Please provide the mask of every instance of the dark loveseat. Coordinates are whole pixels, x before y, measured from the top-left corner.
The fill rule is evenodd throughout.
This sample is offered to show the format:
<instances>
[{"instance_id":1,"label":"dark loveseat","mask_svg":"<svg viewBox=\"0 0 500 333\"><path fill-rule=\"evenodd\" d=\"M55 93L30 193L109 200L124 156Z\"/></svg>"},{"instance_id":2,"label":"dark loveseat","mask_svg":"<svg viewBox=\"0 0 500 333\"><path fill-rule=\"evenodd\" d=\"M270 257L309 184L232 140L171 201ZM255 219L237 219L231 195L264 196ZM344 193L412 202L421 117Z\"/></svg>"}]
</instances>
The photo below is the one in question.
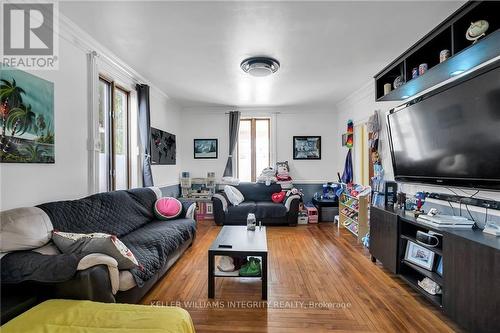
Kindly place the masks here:
<instances>
[{"instance_id":1,"label":"dark loveseat","mask_svg":"<svg viewBox=\"0 0 500 333\"><path fill-rule=\"evenodd\" d=\"M234 206L229 202L223 193L216 194L212 197L215 222L218 225L245 225L248 213L254 213L258 222L261 221L263 225L289 225L293 226L297 225L297 220L299 209L300 198L298 195L292 196L284 203L274 203L271 198L273 193L282 192L281 186L277 184L271 184L269 187L262 183L240 183L236 188L243 194L244 200L241 204Z\"/></svg>"},{"instance_id":2,"label":"dark loveseat","mask_svg":"<svg viewBox=\"0 0 500 333\"><path fill-rule=\"evenodd\" d=\"M137 303L146 293L167 271L191 244L196 234L196 224L191 213L195 209L189 204L184 204L183 213L176 220L158 221L154 214L154 203L161 194L159 188L141 188L132 190L101 193L77 200L46 203L35 207L23 208L2 212L2 232L8 233L11 239L3 238L1 263L2 277L2 316L8 310L5 305L21 308L15 298L19 298L20 289L25 294L29 290L38 301L48 298L86 299L95 301ZM115 259L100 254L109 264L99 264L99 260L85 254L61 254L50 240L52 229L65 232L80 233L93 233L97 232L116 235L132 252L141 266L124 271L110 265ZM5 297L13 294L13 302Z\"/></svg>"}]
</instances>

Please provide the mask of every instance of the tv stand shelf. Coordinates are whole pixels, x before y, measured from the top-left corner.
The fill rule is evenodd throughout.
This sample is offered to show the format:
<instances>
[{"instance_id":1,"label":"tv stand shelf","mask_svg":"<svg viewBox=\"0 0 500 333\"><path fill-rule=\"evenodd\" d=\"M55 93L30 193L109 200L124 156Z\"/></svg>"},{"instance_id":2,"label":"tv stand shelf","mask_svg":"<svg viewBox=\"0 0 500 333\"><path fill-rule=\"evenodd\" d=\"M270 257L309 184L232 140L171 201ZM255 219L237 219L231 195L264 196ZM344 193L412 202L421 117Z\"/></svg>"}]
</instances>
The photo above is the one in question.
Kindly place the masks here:
<instances>
[{"instance_id":1,"label":"tv stand shelf","mask_svg":"<svg viewBox=\"0 0 500 333\"><path fill-rule=\"evenodd\" d=\"M438 26L416 43L381 71L374 76L375 82L375 101L391 101L404 100L450 79L454 76L494 59L500 54L500 22L497 17L500 10L500 1L469 1ZM465 38L465 34L471 22L485 19L489 22L489 28L485 37L473 44ZM421 63L428 63L429 70L422 75L412 79L412 68L418 68ZM439 64L439 52L445 49L449 50L451 54L450 58ZM393 82L399 75L405 83L396 90L393 86ZM387 83L391 84L391 91L384 95L384 87Z\"/></svg>"},{"instance_id":2,"label":"tv stand shelf","mask_svg":"<svg viewBox=\"0 0 500 333\"><path fill-rule=\"evenodd\" d=\"M438 307L448 316L468 331L479 332L497 332L500 327L500 317L497 313L500 306L500 238L485 234L479 230L471 230L442 228L432 227L418 221L414 216L403 211L394 211L372 206L370 210L370 251L373 261L379 260L390 271L396 274L412 288L433 304ZM442 277L434 270L430 271L405 260L406 245L409 241L416 242L416 234L417 230L426 231L431 230L440 233L443 237L438 248L418 244L435 252L435 257L441 257L443 264ZM423 290L417 283L426 276L441 286L443 295L432 295Z\"/></svg>"},{"instance_id":3,"label":"tv stand shelf","mask_svg":"<svg viewBox=\"0 0 500 333\"><path fill-rule=\"evenodd\" d=\"M432 251L441 256L442 256L442 249L438 247L433 247L418 243L419 245ZM401 238L417 243L416 238L402 234L401 233Z\"/></svg>"},{"instance_id":4,"label":"tv stand shelf","mask_svg":"<svg viewBox=\"0 0 500 333\"><path fill-rule=\"evenodd\" d=\"M440 307L438 308L442 308L442 295L433 295L429 294L422 289L418 284L418 280L420 279L413 274L409 274L407 273L405 274L400 274L400 278L404 281L412 288L416 291L423 295L424 297L434 305Z\"/></svg>"},{"instance_id":5,"label":"tv stand shelf","mask_svg":"<svg viewBox=\"0 0 500 333\"><path fill-rule=\"evenodd\" d=\"M427 270L409 262L405 260L401 260L402 264L407 266L417 272L431 279L441 286L443 285L443 281L442 277L437 274L437 273L430 271Z\"/></svg>"}]
</instances>

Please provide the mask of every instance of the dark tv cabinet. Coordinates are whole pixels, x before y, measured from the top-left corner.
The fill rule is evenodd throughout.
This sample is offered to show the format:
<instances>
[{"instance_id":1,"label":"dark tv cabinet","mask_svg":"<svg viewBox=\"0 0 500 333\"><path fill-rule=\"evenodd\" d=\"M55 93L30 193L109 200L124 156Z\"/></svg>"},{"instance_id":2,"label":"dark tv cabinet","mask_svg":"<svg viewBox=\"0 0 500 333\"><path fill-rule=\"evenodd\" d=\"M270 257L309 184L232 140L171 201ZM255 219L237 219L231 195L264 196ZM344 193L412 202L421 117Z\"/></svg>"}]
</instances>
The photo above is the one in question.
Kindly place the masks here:
<instances>
[{"instance_id":1,"label":"dark tv cabinet","mask_svg":"<svg viewBox=\"0 0 500 333\"><path fill-rule=\"evenodd\" d=\"M374 76L375 84L375 101L393 101L404 100L447 80L461 72L469 70L486 62L498 56L500 52L500 20L497 19L500 12L500 1L469 1L435 28ZM488 20L489 28L485 36L474 44L466 39L465 34L471 23L480 20ZM383 85L390 82L392 89L394 80L399 76L406 83L385 95ZM428 71L422 75L412 79L412 69L423 63L428 63ZM450 58L439 64L439 52L445 49L449 50L451 54Z\"/></svg>"},{"instance_id":2,"label":"dark tv cabinet","mask_svg":"<svg viewBox=\"0 0 500 333\"><path fill-rule=\"evenodd\" d=\"M379 208L372 206L370 209L370 251L373 261L377 260L381 261L388 270L395 274L398 272L398 265L397 257L395 254L398 250L398 216L396 213L385 211Z\"/></svg>"},{"instance_id":3,"label":"dark tv cabinet","mask_svg":"<svg viewBox=\"0 0 500 333\"><path fill-rule=\"evenodd\" d=\"M378 260L390 271L396 274L411 287L417 291L432 304L439 308L448 316L467 331L476 332L500 332L500 238L485 234L480 231L468 230L442 229L431 227L416 220L412 215L397 211L391 211L372 206L370 216L370 252L373 260ZM443 276L436 273L436 263L433 270L429 271L404 260L407 242L415 240L416 230L428 231L433 230L443 235L440 246L430 249L434 251L436 257L442 257L443 263ZM440 284L443 291L442 295L430 295L418 286L417 282L426 276Z\"/></svg>"}]
</instances>

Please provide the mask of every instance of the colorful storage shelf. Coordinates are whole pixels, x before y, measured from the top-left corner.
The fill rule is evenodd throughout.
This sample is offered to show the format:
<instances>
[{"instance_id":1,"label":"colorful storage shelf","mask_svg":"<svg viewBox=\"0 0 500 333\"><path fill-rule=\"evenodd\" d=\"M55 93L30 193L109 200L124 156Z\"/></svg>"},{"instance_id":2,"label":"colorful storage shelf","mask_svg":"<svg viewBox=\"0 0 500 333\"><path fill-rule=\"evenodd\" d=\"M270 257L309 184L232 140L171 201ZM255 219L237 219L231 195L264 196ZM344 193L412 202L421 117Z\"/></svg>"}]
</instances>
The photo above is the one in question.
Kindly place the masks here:
<instances>
[{"instance_id":1,"label":"colorful storage shelf","mask_svg":"<svg viewBox=\"0 0 500 333\"><path fill-rule=\"evenodd\" d=\"M358 198L351 196L345 193L340 196L339 207L339 221L341 226L342 226L350 232L357 238L358 242L369 232L369 195L361 196Z\"/></svg>"}]
</instances>

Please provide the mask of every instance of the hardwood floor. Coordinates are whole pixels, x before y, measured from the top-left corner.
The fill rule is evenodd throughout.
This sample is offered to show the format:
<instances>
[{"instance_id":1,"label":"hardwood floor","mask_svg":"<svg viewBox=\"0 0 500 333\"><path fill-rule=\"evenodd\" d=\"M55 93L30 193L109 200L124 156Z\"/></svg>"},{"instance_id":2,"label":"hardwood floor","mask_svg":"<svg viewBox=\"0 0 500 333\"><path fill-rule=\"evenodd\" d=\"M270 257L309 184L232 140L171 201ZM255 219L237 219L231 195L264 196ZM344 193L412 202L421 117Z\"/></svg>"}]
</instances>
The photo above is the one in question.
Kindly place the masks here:
<instances>
[{"instance_id":1,"label":"hardwood floor","mask_svg":"<svg viewBox=\"0 0 500 333\"><path fill-rule=\"evenodd\" d=\"M252 279L216 278L215 299L207 299L207 250L221 228L210 222L199 222L197 236L193 245L164 277L142 300L143 304L166 305L176 305L185 308L192 316L197 332L338 332L342 331L369 332L449 332L458 331L457 327L435 308L396 277L378 265L371 263L367 250L362 247L348 231L342 230L338 233L331 223L293 227L267 227L269 255L269 276L268 303L260 301L260 280Z\"/></svg>"}]
</instances>

